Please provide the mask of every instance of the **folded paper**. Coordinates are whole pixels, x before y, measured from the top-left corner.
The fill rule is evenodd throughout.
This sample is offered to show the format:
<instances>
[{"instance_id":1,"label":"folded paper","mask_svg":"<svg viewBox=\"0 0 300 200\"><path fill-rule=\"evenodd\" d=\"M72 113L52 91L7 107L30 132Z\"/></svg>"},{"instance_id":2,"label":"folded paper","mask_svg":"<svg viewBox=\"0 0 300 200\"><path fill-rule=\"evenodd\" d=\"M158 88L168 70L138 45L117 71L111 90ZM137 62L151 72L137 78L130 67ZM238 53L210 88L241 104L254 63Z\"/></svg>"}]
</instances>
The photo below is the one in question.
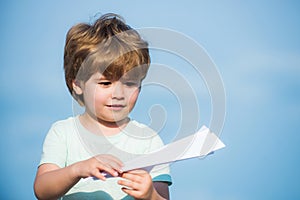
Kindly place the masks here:
<instances>
[{"instance_id":1,"label":"folded paper","mask_svg":"<svg viewBox=\"0 0 300 200\"><path fill-rule=\"evenodd\" d=\"M194 134L166 145L154 152L147 154L142 155L135 158L125 163L122 169L124 172L135 169L146 169L147 171L151 170L153 166L170 163L182 160L187 159L198 157L203 157L215 151L225 147L225 146L221 140L205 126L203 126L199 131Z\"/></svg>"},{"instance_id":2,"label":"folded paper","mask_svg":"<svg viewBox=\"0 0 300 200\"><path fill-rule=\"evenodd\" d=\"M159 165L166 164L183 160L187 159L203 157L212 153L215 151L225 147L225 146L221 140L205 126L202 126L201 129L194 134L173 142L155 151L148 154L144 154L137 157L124 163L122 170L124 172L136 169L143 169L150 172L153 167ZM104 172L103 173L106 177L110 177L110 175ZM91 179L96 179L92 177L88 177L84 181Z\"/></svg>"}]
</instances>

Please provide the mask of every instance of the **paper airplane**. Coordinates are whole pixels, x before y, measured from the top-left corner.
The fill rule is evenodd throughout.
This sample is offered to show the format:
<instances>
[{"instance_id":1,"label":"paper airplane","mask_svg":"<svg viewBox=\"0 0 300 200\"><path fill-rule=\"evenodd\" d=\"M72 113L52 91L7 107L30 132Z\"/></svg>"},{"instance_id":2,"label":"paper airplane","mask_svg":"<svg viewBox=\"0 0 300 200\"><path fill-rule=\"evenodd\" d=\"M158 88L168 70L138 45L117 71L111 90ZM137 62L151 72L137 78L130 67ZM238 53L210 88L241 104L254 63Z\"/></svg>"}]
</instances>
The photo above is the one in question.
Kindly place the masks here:
<instances>
[{"instance_id":1,"label":"paper airplane","mask_svg":"<svg viewBox=\"0 0 300 200\"><path fill-rule=\"evenodd\" d=\"M150 171L154 166L164 164L170 163L182 160L187 159L198 157L203 157L207 155L212 153L217 150L226 147L221 140L205 126L203 126L199 131L194 134L174 142L167 145L154 152L147 154L142 155L135 158L129 161L124 163L124 167L122 168L123 172L135 169L144 169Z\"/></svg>"},{"instance_id":2,"label":"paper airplane","mask_svg":"<svg viewBox=\"0 0 300 200\"><path fill-rule=\"evenodd\" d=\"M122 170L124 172L136 169L143 169L150 172L153 167L158 165L171 163L187 159L203 157L212 153L215 151L225 147L225 146L221 140L205 126L202 126L201 129L194 134L166 145L159 149L153 152L148 154L144 154L137 157L124 163ZM91 179L98 180L94 177L84 178L84 181ZM111 177L111 175L105 172L101 173L107 177Z\"/></svg>"}]
</instances>

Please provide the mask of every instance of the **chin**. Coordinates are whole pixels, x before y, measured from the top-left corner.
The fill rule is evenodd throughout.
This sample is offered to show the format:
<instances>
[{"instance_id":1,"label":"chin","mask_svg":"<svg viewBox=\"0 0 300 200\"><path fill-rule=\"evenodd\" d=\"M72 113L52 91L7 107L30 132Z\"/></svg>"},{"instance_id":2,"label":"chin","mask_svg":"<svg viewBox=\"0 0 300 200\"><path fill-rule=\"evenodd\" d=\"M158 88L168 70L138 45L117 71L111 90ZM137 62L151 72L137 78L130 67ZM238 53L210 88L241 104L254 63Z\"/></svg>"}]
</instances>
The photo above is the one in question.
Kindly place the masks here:
<instances>
[{"instance_id":1,"label":"chin","mask_svg":"<svg viewBox=\"0 0 300 200\"><path fill-rule=\"evenodd\" d=\"M112 123L116 123L121 122L127 119L129 117L127 116L123 117L119 117L107 118L105 121Z\"/></svg>"}]
</instances>

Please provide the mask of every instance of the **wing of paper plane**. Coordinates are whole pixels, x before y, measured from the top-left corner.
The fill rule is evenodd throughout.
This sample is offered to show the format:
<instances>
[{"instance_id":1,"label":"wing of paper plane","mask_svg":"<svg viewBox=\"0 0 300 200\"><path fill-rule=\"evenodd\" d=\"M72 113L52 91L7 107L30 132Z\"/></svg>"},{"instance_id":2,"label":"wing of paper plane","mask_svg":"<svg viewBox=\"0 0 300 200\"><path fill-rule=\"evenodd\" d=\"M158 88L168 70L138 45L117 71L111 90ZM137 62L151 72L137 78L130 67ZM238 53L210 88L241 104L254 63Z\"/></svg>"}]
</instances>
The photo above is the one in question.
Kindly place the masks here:
<instances>
[{"instance_id":1,"label":"wing of paper plane","mask_svg":"<svg viewBox=\"0 0 300 200\"><path fill-rule=\"evenodd\" d=\"M203 157L217 150L226 147L221 140L205 126L203 126L199 131L194 134L169 144L154 152L147 154L142 155L135 158L125 163L122 169L123 171L127 171L135 169L146 169L148 172L154 166L178 161L198 157Z\"/></svg>"}]
</instances>

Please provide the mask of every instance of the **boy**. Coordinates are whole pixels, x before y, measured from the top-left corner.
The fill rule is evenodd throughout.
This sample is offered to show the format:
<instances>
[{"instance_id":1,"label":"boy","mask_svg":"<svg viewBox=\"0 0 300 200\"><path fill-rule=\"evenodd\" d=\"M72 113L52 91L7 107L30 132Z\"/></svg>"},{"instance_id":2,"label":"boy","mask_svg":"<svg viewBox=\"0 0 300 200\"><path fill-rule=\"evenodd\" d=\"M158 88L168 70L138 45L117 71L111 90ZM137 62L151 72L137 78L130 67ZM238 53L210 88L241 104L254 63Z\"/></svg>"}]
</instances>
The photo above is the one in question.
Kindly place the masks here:
<instances>
[{"instance_id":1,"label":"boy","mask_svg":"<svg viewBox=\"0 0 300 200\"><path fill-rule=\"evenodd\" d=\"M169 199L169 191L168 187L171 183L168 167L154 167L149 173L141 169L126 172L122 172L123 163L137 155L151 152L163 145L158 135L150 128L133 120L128 117L136 102L141 88L141 83L147 73L150 63L148 43L141 39L139 34L124 22L120 16L113 14L107 14L102 16L91 25L85 24L79 24L72 27L67 34L64 57L64 66L66 83L70 92L76 101L85 108L84 113L80 115L56 122L49 131L44 142L42 158L37 173L34 185L34 190L38 199L55 199L59 198L68 199Z\"/></svg>"}]
</instances>

